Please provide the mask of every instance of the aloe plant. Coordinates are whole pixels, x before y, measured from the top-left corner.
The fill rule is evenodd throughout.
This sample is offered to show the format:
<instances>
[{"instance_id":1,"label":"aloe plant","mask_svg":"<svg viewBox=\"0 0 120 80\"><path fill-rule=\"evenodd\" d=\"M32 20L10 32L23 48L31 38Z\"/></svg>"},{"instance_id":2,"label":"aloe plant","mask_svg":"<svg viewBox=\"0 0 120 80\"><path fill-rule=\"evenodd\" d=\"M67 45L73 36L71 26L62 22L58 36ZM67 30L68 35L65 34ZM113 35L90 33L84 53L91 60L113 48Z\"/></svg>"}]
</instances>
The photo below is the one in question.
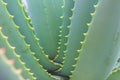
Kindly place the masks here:
<instances>
[{"instance_id":1,"label":"aloe plant","mask_svg":"<svg viewBox=\"0 0 120 80\"><path fill-rule=\"evenodd\" d=\"M120 53L120 0L35 0L27 0L27 10L22 0L0 0L0 58L0 79L3 80L120 80L120 67L115 67L116 63L118 60Z\"/></svg>"}]
</instances>

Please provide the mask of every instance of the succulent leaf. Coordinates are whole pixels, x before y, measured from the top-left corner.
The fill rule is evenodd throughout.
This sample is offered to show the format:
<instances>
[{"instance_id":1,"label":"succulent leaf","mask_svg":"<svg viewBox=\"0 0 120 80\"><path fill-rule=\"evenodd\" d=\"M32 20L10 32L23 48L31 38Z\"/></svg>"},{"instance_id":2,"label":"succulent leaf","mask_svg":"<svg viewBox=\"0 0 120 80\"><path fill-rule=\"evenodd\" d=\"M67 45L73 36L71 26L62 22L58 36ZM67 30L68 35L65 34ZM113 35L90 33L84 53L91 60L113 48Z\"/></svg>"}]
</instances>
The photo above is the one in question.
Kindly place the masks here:
<instances>
[{"instance_id":1,"label":"succulent leaf","mask_svg":"<svg viewBox=\"0 0 120 80\"><path fill-rule=\"evenodd\" d=\"M117 62L117 57L119 53L120 45L120 17L120 8L119 10L120 4L119 6L120 1L118 0L112 1L114 0L100 0L97 5L96 11L92 14L94 15L90 24L90 28L87 33L88 34L85 39L84 41L85 43L82 47L79 57L79 59L76 65L76 68L72 75L70 80L78 80L76 79L85 80L105 80L115 64L116 60Z\"/></svg>"},{"instance_id":2,"label":"succulent leaf","mask_svg":"<svg viewBox=\"0 0 120 80\"><path fill-rule=\"evenodd\" d=\"M9 44L7 40L9 39L5 37L7 36L4 36L1 31L0 29L0 45L1 49L3 46L6 50L6 55L8 58L9 59L15 59L14 67L15 66L17 68L21 68L22 70L22 74L21 75L25 78L27 78L35 80L35 79L36 78L31 75L30 76L30 72L27 70L28 68L27 69L23 63L25 63L21 61L20 56L15 53L15 47L13 47Z\"/></svg>"},{"instance_id":3,"label":"succulent leaf","mask_svg":"<svg viewBox=\"0 0 120 80\"><path fill-rule=\"evenodd\" d=\"M112 72L107 79L108 80L119 80L120 78L120 68L118 68L112 71Z\"/></svg>"},{"instance_id":4,"label":"succulent leaf","mask_svg":"<svg viewBox=\"0 0 120 80\"><path fill-rule=\"evenodd\" d=\"M57 43L59 39L58 34L59 36L59 25L60 25L62 21L61 22L60 16L62 15L62 11L61 7L63 3L63 0L41 0L37 1L31 0L27 0L28 6L28 12L31 18L32 22L33 25L35 30L36 36L40 39L39 42L40 44L43 48L46 54L49 55L50 60L51 59L55 59L53 58L57 55L57 51L58 43Z\"/></svg>"},{"instance_id":5,"label":"succulent leaf","mask_svg":"<svg viewBox=\"0 0 120 80\"><path fill-rule=\"evenodd\" d=\"M88 28L86 24L86 23L90 22L91 18L90 13L94 11L94 9L93 5L97 3L96 2L99 0L91 0L93 1L87 0L76 0L74 10L74 14L73 14L70 26L71 27L70 30L68 38L67 46L65 56L66 54L65 59L63 63L63 66L59 72L58 74L64 75L68 76L72 74L71 73L70 70L71 72L74 68L72 65L76 64L76 62L75 58L77 58L79 54L78 54L77 50L79 50L80 49L82 44L79 44L80 42L84 40L85 36L82 34L86 32Z\"/></svg>"},{"instance_id":6,"label":"succulent leaf","mask_svg":"<svg viewBox=\"0 0 120 80\"><path fill-rule=\"evenodd\" d=\"M0 80L58 80L119 80L120 70L119 62L120 52L120 0L0 0L0 49L0 65ZM22 3L26 1L26 4ZM6 49L6 55L4 53Z\"/></svg>"},{"instance_id":7,"label":"succulent leaf","mask_svg":"<svg viewBox=\"0 0 120 80\"><path fill-rule=\"evenodd\" d=\"M20 74L20 73L16 71L18 70L14 68L13 63L14 63L13 60L8 60L6 56L5 57L5 53L4 48L1 48L0 51L0 79L3 80L25 80ZM20 70L20 72L21 72L21 71ZM6 78L6 76L7 76L7 77Z\"/></svg>"},{"instance_id":8,"label":"succulent leaf","mask_svg":"<svg viewBox=\"0 0 120 80\"><path fill-rule=\"evenodd\" d=\"M54 61L49 60L45 55L44 51L42 50L40 44L39 46L39 42L38 42L32 29L30 28L34 28L30 26L30 23L27 19L29 18L25 15L27 15L25 11L24 10L24 6L20 6L23 5L20 1L21 0L16 0L12 1L8 0L4 0L7 4L7 8L9 12L13 15L14 15L14 20L16 24L17 25L21 27L19 29L22 34L23 35L25 36L25 40L29 45L30 43L30 48L34 53L35 51L35 55L39 60L40 64L43 65L44 68L50 71L58 69L60 66L59 64L55 63L52 62Z\"/></svg>"},{"instance_id":9,"label":"succulent leaf","mask_svg":"<svg viewBox=\"0 0 120 80\"><path fill-rule=\"evenodd\" d=\"M72 10L74 6L74 1L72 0L65 0L65 3L62 7L64 11L63 16L64 16L63 19L62 25L60 27L60 32L61 30L60 35L61 35L59 41L60 42L61 42L60 46L58 48L58 55L54 61L57 62L62 63L63 62L64 52L66 49L66 45L64 44L68 42L67 41L68 37L67 36L69 32L70 28L67 26L69 26L71 22L69 18L72 16L73 12Z\"/></svg>"},{"instance_id":10,"label":"succulent leaf","mask_svg":"<svg viewBox=\"0 0 120 80\"><path fill-rule=\"evenodd\" d=\"M48 74L37 61L35 57L34 58L34 54L35 53L31 52L30 47L30 45L26 44L24 39L18 30L18 28L13 21L13 17L11 17L6 8L6 5L3 4L5 3L1 0L0 1L0 13L1 11L0 18L0 26L2 26L2 31L5 36L8 36L8 41L11 45L16 47L16 53L17 53L21 56L21 60L26 63L26 67L30 68L31 70L31 72L33 72L35 77L39 78L38 79L38 80L42 78L45 79L50 80L54 80L54 78L53 78L49 75ZM34 69L33 67L34 64Z\"/></svg>"}]
</instances>

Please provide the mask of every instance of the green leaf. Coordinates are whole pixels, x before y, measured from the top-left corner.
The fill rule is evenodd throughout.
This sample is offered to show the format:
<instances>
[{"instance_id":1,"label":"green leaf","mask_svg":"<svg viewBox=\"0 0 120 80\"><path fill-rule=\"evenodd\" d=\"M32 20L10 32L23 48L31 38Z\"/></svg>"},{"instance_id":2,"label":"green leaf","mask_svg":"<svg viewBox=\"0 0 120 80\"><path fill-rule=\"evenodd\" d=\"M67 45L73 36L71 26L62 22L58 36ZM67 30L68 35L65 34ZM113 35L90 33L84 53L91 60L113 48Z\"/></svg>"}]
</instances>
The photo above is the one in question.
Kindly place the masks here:
<instances>
[{"instance_id":1,"label":"green leaf","mask_svg":"<svg viewBox=\"0 0 120 80\"><path fill-rule=\"evenodd\" d=\"M57 51L59 36L58 38L59 32L59 27L62 21L61 21L60 17L62 14L62 10L61 6L63 5L63 1L61 0L40 0L36 1L32 0L27 0L28 6L28 12L30 16L35 30L36 36L40 39L39 42L41 46L42 46L46 54L49 55L49 58L52 59L57 55Z\"/></svg>"},{"instance_id":2,"label":"green leaf","mask_svg":"<svg viewBox=\"0 0 120 80\"><path fill-rule=\"evenodd\" d=\"M2 26L2 33L6 36L8 36L8 41L11 45L16 47L16 53L17 53L21 56L21 60L26 63L26 67L30 68L31 70L32 73L33 71L35 78L36 76L38 80L42 79L40 78L48 80L54 80L54 78L50 76L51 75L47 73L47 70L46 72L38 62L36 58L35 59L34 54L35 53L31 52L30 47L30 45L26 44L24 38L20 33L18 30L18 25L17 27L13 21L13 16L11 16L8 12L6 8L6 3L5 3L1 0L0 1L0 26Z\"/></svg>"},{"instance_id":3,"label":"green leaf","mask_svg":"<svg viewBox=\"0 0 120 80\"><path fill-rule=\"evenodd\" d=\"M21 75L18 70L14 68L13 64L13 60L8 60L5 55L5 52L3 48L1 48L0 51L0 80L25 80Z\"/></svg>"},{"instance_id":4,"label":"green leaf","mask_svg":"<svg viewBox=\"0 0 120 80\"><path fill-rule=\"evenodd\" d=\"M74 11L71 22L70 27L71 27L70 30L68 37L67 48L66 47L65 59L63 63L63 67L60 70L58 74L65 75L65 76L69 76L75 67L74 65L76 64L76 59L78 56L79 55L77 51L80 49L82 44L79 43L84 40L85 36L82 34L86 32L88 28L86 23L90 22L91 18L90 13L94 11L94 9L93 5L97 3L96 2L99 0L91 0L93 1L87 0L76 0L75 4Z\"/></svg>"},{"instance_id":5,"label":"green leaf","mask_svg":"<svg viewBox=\"0 0 120 80\"><path fill-rule=\"evenodd\" d=\"M112 72L107 79L108 80L120 80L120 68L118 68L112 71Z\"/></svg>"},{"instance_id":6,"label":"green leaf","mask_svg":"<svg viewBox=\"0 0 120 80\"><path fill-rule=\"evenodd\" d=\"M80 54L79 59L76 65L76 68L72 75L70 80L104 80L106 79L108 75L111 71L114 65L117 60L118 55L120 47L120 0L100 0L98 4L94 7L97 7L95 13L92 14L93 18L89 26L90 27L87 33L87 36L84 41L84 45L82 47Z\"/></svg>"},{"instance_id":7,"label":"green leaf","mask_svg":"<svg viewBox=\"0 0 120 80\"><path fill-rule=\"evenodd\" d=\"M58 28L60 28L60 32L59 30L60 34L59 33L60 38L59 40L60 46L58 48L58 55L55 59L54 61L60 63L64 62L63 61L63 58L65 54L64 53L65 49L66 51L66 47L65 43L67 43L69 31L70 30L69 26L71 22L71 20L70 19L73 13L72 9L73 11L74 9L73 10L74 5L74 1L72 0L65 0L65 3L62 7L64 11L63 16L60 17L63 17L61 26Z\"/></svg>"},{"instance_id":8,"label":"green leaf","mask_svg":"<svg viewBox=\"0 0 120 80\"><path fill-rule=\"evenodd\" d=\"M26 68L24 62L21 61L20 56L21 55L17 55L15 51L15 47L13 47L9 44L7 40L8 40L8 37L4 36L1 31L1 28L0 31L0 45L1 49L3 46L6 50L6 55L8 58L9 59L14 59L15 61L14 65L16 69L17 68L21 68L22 70L22 74L21 75L25 78L27 78L35 80L35 76L34 78L33 75L28 71L31 69Z\"/></svg>"},{"instance_id":9,"label":"green leaf","mask_svg":"<svg viewBox=\"0 0 120 80\"><path fill-rule=\"evenodd\" d=\"M34 32L31 28L34 28L32 27L31 27L29 21L27 20L31 19L27 17L22 3L20 1L22 0L16 0L12 1L8 0L4 0L7 4L7 8L10 13L10 14L14 15L14 20L16 24L16 25L20 26L19 30L21 33L21 34L25 36L25 40L29 45L30 43L30 47L31 51L35 52L35 55L38 60L39 58L39 62L42 66L43 65L44 68L50 71L58 69L60 66L59 64L55 63L49 59L48 58L45 54L41 47L40 47L39 43L36 38Z\"/></svg>"}]
</instances>

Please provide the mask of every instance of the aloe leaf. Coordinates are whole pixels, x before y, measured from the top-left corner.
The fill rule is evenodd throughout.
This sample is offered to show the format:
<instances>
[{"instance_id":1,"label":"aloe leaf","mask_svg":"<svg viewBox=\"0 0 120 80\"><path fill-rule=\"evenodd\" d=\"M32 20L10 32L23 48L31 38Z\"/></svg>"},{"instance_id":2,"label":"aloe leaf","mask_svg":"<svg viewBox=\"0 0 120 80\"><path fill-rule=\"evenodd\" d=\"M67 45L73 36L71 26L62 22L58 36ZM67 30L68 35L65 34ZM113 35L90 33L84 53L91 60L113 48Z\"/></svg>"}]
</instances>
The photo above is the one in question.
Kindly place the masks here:
<instances>
[{"instance_id":1,"label":"aloe leaf","mask_svg":"<svg viewBox=\"0 0 120 80\"><path fill-rule=\"evenodd\" d=\"M92 14L93 16L91 23L89 25L90 28L89 29L87 33L86 33L87 35L85 39L84 44L80 52L79 59L76 65L76 68L72 75L70 80L79 80L77 79L84 80L105 80L113 68L117 59L120 47L120 0L100 0L96 7L97 7L95 13Z\"/></svg>"},{"instance_id":2,"label":"aloe leaf","mask_svg":"<svg viewBox=\"0 0 120 80\"><path fill-rule=\"evenodd\" d=\"M108 80L120 80L120 68L118 68L112 71L112 72L107 79Z\"/></svg>"},{"instance_id":3,"label":"aloe leaf","mask_svg":"<svg viewBox=\"0 0 120 80\"><path fill-rule=\"evenodd\" d=\"M10 14L14 15L14 20L16 24L17 25L21 27L19 29L20 31L25 37L26 42L31 45L30 47L33 52L35 52L36 59L37 58L38 58L41 65L43 65L44 68L50 71L58 69L60 66L59 64L55 63L52 62L54 61L49 60L47 56L46 56L44 52L41 48L38 41L37 40L34 34L34 31L33 31L31 26L30 25L29 19L31 18L27 17L27 15L24 9L24 7L22 3L21 4L21 0L16 0L12 1L8 0L4 0L7 4L7 8L10 13Z\"/></svg>"},{"instance_id":4,"label":"aloe leaf","mask_svg":"<svg viewBox=\"0 0 120 80\"><path fill-rule=\"evenodd\" d=\"M64 18L62 19L63 21L60 27L59 26L60 30L60 35L59 33L60 39L59 40L60 46L58 48L58 55L54 61L60 63L62 63L63 62L64 52L66 49L66 45L65 44L67 41L68 37L67 36L69 32L69 27L71 20L70 19L71 15L72 17L73 11L72 12L74 5L74 1L72 0L65 0L65 2L63 3L65 3L62 7L64 11L63 16L60 16Z\"/></svg>"},{"instance_id":5,"label":"aloe leaf","mask_svg":"<svg viewBox=\"0 0 120 80\"><path fill-rule=\"evenodd\" d=\"M21 74L24 78L28 79L27 78L34 80L35 80L35 77L32 77L34 76L30 73L28 68L26 68L24 62L23 63L20 59L20 56L15 53L15 47L13 47L9 44L7 40L9 38L5 36L1 33L3 32L0 32L0 45L1 49L3 46L6 50L6 55L8 58L9 59L15 59L15 64L13 65L17 68L21 68L22 70L22 74ZM1 30L0 29L0 31L1 31Z\"/></svg>"},{"instance_id":6,"label":"aloe leaf","mask_svg":"<svg viewBox=\"0 0 120 80\"><path fill-rule=\"evenodd\" d=\"M21 75L19 72L21 71L18 71L18 70L14 68L12 60L8 60L6 56L5 57L5 53L3 49L4 48L0 49L0 80L25 80ZM7 77L6 78L6 76L7 76Z\"/></svg>"},{"instance_id":7,"label":"aloe leaf","mask_svg":"<svg viewBox=\"0 0 120 80\"><path fill-rule=\"evenodd\" d=\"M70 27L71 27L70 30L68 37L68 39L66 51L65 56L66 54L65 58L66 57L63 63L63 67L60 69L58 74L65 75L65 76L69 76L71 73L71 71L73 71L75 63L76 65L76 60L75 60L78 56L79 55L77 51L77 50L81 48L81 44L78 44L82 41L83 41L85 36L82 34L86 32L88 28L86 24L86 23L90 22L91 18L90 13L94 11L94 9L93 5L97 3L96 2L99 0L91 0L93 1L87 0L76 0L75 4L74 11L71 22Z\"/></svg>"},{"instance_id":8,"label":"aloe leaf","mask_svg":"<svg viewBox=\"0 0 120 80\"><path fill-rule=\"evenodd\" d=\"M51 44L56 44L56 47L54 48L56 51L55 53L57 53L57 48L60 44L58 43L59 39L59 35L60 37L59 33L60 27L62 23L63 18L62 14L63 16L63 10L62 6L64 5L64 0L43 0L45 7L45 12L47 17L46 17L49 28L53 37L53 39L55 42ZM57 54L54 56L56 57Z\"/></svg>"},{"instance_id":9,"label":"aloe leaf","mask_svg":"<svg viewBox=\"0 0 120 80\"><path fill-rule=\"evenodd\" d=\"M38 80L42 79L41 78L45 80L54 80L54 78L50 76L51 75L47 73L47 70L46 72L38 62L36 58L34 57L34 53L31 52L30 47L29 45L25 43L24 38L20 33L18 30L18 25L17 27L13 21L13 18L8 12L6 8L6 3L5 3L1 0L0 1L0 26L2 26L2 33L6 36L8 36L8 42L17 48L14 50L21 56L21 60L26 63L26 67L30 68L31 70L32 73L33 71L35 78L36 76Z\"/></svg>"},{"instance_id":10,"label":"aloe leaf","mask_svg":"<svg viewBox=\"0 0 120 80\"><path fill-rule=\"evenodd\" d=\"M57 44L59 37L58 38L59 33L59 26L61 23L60 15L61 17L62 13L62 10L60 6L59 8L60 4L62 7L63 1L61 0L40 0L36 1L32 0L27 0L28 6L28 12L31 18L33 26L34 26L36 35L40 40L39 42L40 44L43 48L46 54L48 54L50 59L52 59L56 56L57 52L58 42Z\"/></svg>"}]
</instances>

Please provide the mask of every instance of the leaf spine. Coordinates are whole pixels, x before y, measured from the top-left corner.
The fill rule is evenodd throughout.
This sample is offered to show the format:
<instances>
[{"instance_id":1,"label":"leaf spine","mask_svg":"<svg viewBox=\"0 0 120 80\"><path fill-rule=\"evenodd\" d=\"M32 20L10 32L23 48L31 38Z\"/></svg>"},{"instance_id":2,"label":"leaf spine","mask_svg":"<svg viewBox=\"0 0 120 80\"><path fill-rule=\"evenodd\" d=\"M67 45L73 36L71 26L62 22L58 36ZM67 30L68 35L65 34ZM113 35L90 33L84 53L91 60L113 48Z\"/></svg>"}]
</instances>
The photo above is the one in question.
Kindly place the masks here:
<instances>
[{"instance_id":1,"label":"leaf spine","mask_svg":"<svg viewBox=\"0 0 120 80\"><path fill-rule=\"evenodd\" d=\"M62 42L58 42L59 46L61 43Z\"/></svg>"},{"instance_id":2,"label":"leaf spine","mask_svg":"<svg viewBox=\"0 0 120 80\"><path fill-rule=\"evenodd\" d=\"M61 29L64 27L62 26L58 27Z\"/></svg>"},{"instance_id":3,"label":"leaf spine","mask_svg":"<svg viewBox=\"0 0 120 80\"><path fill-rule=\"evenodd\" d=\"M17 69L16 72L17 74L21 74L22 73L22 69Z\"/></svg>"},{"instance_id":4,"label":"leaf spine","mask_svg":"<svg viewBox=\"0 0 120 80\"><path fill-rule=\"evenodd\" d=\"M9 15L9 16L12 20L14 17L13 15Z\"/></svg>"},{"instance_id":5,"label":"leaf spine","mask_svg":"<svg viewBox=\"0 0 120 80\"><path fill-rule=\"evenodd\" d=\"M1 48L0 50L0 54L5 54L5 50L6 52L5 48Z\"/></svg>"},{"instance_id":6,"label":"leaf spine","mask_svg":"<svg viewBox=\"0 0 120 80\"><path fill-rule=\"evenodd\" d=\"M62 8L63 9L64 9L64 5L60 7Z\"/></svg>"},{"instance_id":7,"label":"leaf spine","mask_svg":"<svg viewBox=\"0 0 120 80\"><path fill-rule=\"evenodd\" d=\"M57 48L60 49L60 47Z\"/></svg>"},{"instance_id":8,"label":"leaf spine","mask_svg":"<svg viewBox=\"0 0 120 80\"><path fill-rule=\"evenodd\" d=\"M83 34L86 38L87 34L87 33L83 33Z\"/></svg>"},{"instance_id":9,"label":"leaf spine","mask_svg":"<svg viewBox=\"0 0 120 80\"><path fill-rule=\"evenodd\" d=\"M72 17L69 17L69 20L72 20Z\"/></svg>"},{"instance_id":10,"label":"leaf spine","mask_svg":"<svg viewBox=\"0 0 120 80\"><path fill-rule=\"evenodd\" d=\"M69 36L70 35L66 35L65 38L68 38Z\"/></svg>"},{"instance_id":11,"label":"leaf spine","mask_svg":"<svg viewBox=\"0 0 120 80\"><path fill-rule=\"evenodd\" d=\"M72 8L71 11L74 12L74 8Z\"/></svg>"},{"instance_id":12,"label":"leaf spine","mask_svg":"<svg viewBox=\"0 0 120 80\"><path fill-rule=\"evenodd\" d=\"M8 37L7 36L3 36L4 39L8 40Z\"/></svg>"},{"instance_id":13,"label":"leaf spine","mask_svg":"<svg viewBox=\"0 0 120 80\"><path fill-rule=\"evenodd\" d=\"M76 61L80 58L78 57L73 60L77 60Z\"/></svg>"},{"instance_id":14,"label":"leaf spine","mask_svg":"<svg viewBox=\"0 0 120 80\"><path fill-rule=\"evenodd\" d=\"M13 65L15 62L15 60L13 59L9 60L8 59L8 63L11 65Z\"/></svg>"},{"instance_id":15,"label":"leaf spine","mask_svg":"<svg viewBox=\"0 0 120 80\"><path fill-rule=\"evenodd\" d=\"M80 42L82 45L86 43L82 41Z\"/></svg>"},{"instance_id":16,"label":"leaf spine","mask_svg":"<svg viewBox=\"0 0 120 80\"><path fill-rule=\"evenodd\" d=\"M4 6L7 6L7 3L3 1L1 1Z\"/></svg>"},{"instance_id":17,"label":"leaf spine","mask_svg":"<svg viewBox=\"0 0 120 80\"><path fill-rule=\"evenodd\" d=\"M60 37L63 35L58 35Z\"/></svg>"},{"instance_id":18,"label":"leaf spine","mask_svg":"<svg viewBox=\"0 0 120 80\"><path fill-rule=\"evenodd\" d=\"M69 43L64 43L65 46L69 45L67 44Z\"/></svg>"},{"instance_id":19,"label":"leaf spine","mask_svg":"<svg viewBox=\"0 0 120 80\"><path fill-rule=\"evenodd\" d=\"M90 27L91 25L91 23L87 23L87 26Z\"/></svg>"},{"instance_id":20,"label":"leaf spine","mask_svg":"<svg viewBox=\"0 0 120 80\"><path fill-rule=\"evenodd\" d=\"M60 16L61 19L65 18L63 17L65 16Z\"/></svg>"},{"instance_id":21,"label":"leaf spine","mask_svg":"<svg viewBox=\"0 0 120 80\"><path fill-rule=\"evenodd\" d=\"M16 57L18 58L22 57L20 55L16 54Z\"/></svg>"},{"instance_id":22,"label":"leaf spine","mask_svg":"<svg viewBox=\"0 0 120 80\"><path fill-rule=\"evenodd\" d=\"M95 10L98 6L99 5L94 5Z\"/></svg>"},{"instance_id":23,"label":"leaf spine","mask_svg":"<svg viewBox=\"0 0 120 80\"><path fill-rule=\"evenodd\" d=\"M70 25L66 27L68 28L69 30L71 26Z\"/></svg>"},{"instance_id":24,"label":"leaf spine","mask_svg":"<svg viewBox=\"0 0 120 80\"><path fill-rule=\"evenodd\" d=\"M2 28L0 25L0 30L1 32Z\"/></svg>"},{"instance_id":25,"label":"leaf spine","mask_svg":"<svg viewBox=\"0 0 120 80\"><path fill-rule=\"evenodd\" d=\"M28 71L30 71L30 69L28 68L25 69Z\"/></svg>"},{"instance_id":26,"label":"leaf spine","mask_svg":"<svg viewBox=\"0 0 120 80\"><path fill-rule=\"evenodd\" d=\"M90 13L91 16L94 17L95 13Z\"/></svg>"},{"instance_id":27,"label":"leaf spine","mask_svg":"<svg viewBox=\"0 0 120 80\"><path fill-rule=\"evenodd\" d=\"M82 52L80 51L82 50L77 50L78 53Z\"/></svg>"},{"instance_id":28,"label":"leaf spine","mask_svg":"<svg viewBox=\"0 0 120 80\"><path fill-rule=\"evenodd\" d=\"M77 65L72 65L73 68L77 67L75 66Z\"/></svg>"}]
</instances>

